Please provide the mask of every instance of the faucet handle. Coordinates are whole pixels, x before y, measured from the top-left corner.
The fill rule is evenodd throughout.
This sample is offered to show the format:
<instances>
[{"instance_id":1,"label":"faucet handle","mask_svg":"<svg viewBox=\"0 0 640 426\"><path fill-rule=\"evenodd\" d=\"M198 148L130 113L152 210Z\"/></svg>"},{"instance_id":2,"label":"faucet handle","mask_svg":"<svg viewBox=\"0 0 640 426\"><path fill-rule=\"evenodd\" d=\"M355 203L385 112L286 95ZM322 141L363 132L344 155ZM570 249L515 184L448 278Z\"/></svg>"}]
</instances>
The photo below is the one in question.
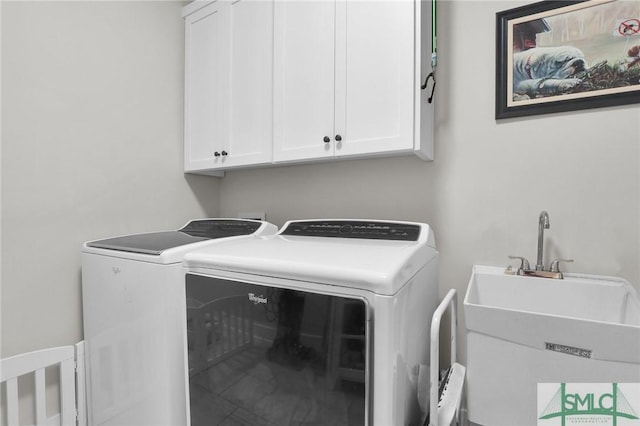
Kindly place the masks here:
<instances>
[{"instance_id":1,"label":"faucet handle","mask_svg":"<svg viewBox=\"0 0 640 426\"><path fill-rule=\"evenodd\" d=\"M556 259L552 261L549 271L552 272L560 272L559 269L559 263L562 262L570 263L574 262L574 259Z\"/></svg>"},{"instance_id":2,"label":"faucet handle","mask_svg":"<svg viewBox=\"0 0 640 426\"><path fill-rule=\"evenodd\" d=\"M525 257L517 256L513 256L509 255L508 258L513 260L518 259L521 261L520 267L517 269L522 270L530 270L530 266L529 262Z\"/></svg>"}]
</instances>

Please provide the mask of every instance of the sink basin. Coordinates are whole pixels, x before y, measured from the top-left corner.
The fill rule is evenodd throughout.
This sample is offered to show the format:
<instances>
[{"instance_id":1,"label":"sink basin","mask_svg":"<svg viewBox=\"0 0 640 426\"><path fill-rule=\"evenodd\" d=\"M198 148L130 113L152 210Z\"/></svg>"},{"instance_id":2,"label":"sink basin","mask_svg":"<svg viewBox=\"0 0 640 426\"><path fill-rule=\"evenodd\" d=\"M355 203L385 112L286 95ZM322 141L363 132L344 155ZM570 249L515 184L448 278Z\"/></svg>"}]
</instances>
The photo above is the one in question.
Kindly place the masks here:
<instances>
[{"instance_id":1,"label":"sink basin","mask_svg":"<svg viewBox=\"0 0 640 426\"><path fill-rule=\"evenodd\" d=\"M612 277L564 273L564 280L505 274L503 267L474 266L464 301L464 308L467 333L467 366L469 419L475 423L491 425L536 424L536 389L538 383L613 383L640 382L640 303L637 292L625 279ZM500 401L498 410L495 401Z\"/></svg>"},{"instance_id":2,"label":"sink basin","mask_svg":"<svg viewBox=\"0 0 640 426\"><path fill-rule=\"evenodd\" d=\"M576 347L591 350L591 358L640 363L640 304L636 290L626 280L619 278L566 273L563 280L504 274L504 268L475 265L464 302L467 329L477 331L535 347L545 348L547 343L565 342Z\"/></svg>"}]
</instances>

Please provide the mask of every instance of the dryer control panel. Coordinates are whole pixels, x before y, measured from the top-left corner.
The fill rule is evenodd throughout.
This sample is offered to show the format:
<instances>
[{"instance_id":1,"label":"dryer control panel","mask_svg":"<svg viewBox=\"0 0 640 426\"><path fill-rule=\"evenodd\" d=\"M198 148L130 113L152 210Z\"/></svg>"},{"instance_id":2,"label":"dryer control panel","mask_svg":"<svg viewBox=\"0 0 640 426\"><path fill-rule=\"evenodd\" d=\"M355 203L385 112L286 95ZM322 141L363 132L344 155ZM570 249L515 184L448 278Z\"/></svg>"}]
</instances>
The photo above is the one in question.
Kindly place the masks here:
<instances>
[{"instance_id":1,"label":"dryer control panel","mask_svg":"<svg viewBox=\"0 0 640 426\"><path fill-rule=\"evenodd\" d=\"M395 240L408 241L417 241L420 234L420 226L415 224L398 222L364 221L332 220L322 220L320 221L302 221L289 223L287 227L279 233L283 235L350 238L367 239Z\"/></svg>"}]
</instances>

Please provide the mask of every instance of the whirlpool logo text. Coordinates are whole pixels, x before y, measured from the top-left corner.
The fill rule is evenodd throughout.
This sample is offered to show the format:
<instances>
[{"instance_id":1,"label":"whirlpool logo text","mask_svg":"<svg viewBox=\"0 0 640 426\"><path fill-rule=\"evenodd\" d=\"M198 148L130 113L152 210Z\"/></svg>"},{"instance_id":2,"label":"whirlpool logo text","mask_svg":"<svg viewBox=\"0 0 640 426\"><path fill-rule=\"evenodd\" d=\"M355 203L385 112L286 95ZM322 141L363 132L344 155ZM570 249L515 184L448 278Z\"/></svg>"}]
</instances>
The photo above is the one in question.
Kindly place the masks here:
<instances>
[{"instance_id":1,"label":"whirlpool logo text","mask_svg":"<svg viewBox=\"0 0 640 426\"><path fill-rule=\"evenodd\" d=\"M268 299L262 295L258 296L257 296L253 293L248 293L248 299L255 304L266 304L268 303Z\"/></svg>"}]
</instances>

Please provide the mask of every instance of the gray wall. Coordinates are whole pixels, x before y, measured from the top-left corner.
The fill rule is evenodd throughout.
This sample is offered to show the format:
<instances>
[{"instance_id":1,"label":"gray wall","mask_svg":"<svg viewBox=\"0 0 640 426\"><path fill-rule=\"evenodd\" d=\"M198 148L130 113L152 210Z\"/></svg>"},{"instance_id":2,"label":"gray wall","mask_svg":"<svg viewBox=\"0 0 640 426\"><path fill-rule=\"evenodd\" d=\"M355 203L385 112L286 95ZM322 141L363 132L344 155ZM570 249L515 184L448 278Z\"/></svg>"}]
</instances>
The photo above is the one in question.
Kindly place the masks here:
<instances>
[{"instance_id":1,"label":"gray wall","mask_svg":"<svg viewBox=\"0 0 640 426\"><path fill-rule=\"evenodd\" d=\"M80 248L83 241L114 235L180 227L191 217L218 216L218 180L206 177L185 176L182 171L183 26L180 2L3 2L2 9L2 283L1 291L2 357L47 347L74 343L82 339L80 268Z\"/></svg>"},{"instance_id":2,"label":"gray wall","mask_svg":"<svg viewBox=\"0 0 640 426\"><path fill-rule=\"evenodd\" d=\"M233 215L236 211L265 209L268 220L280 225L287 219L319 217L368 217L425 221L433 227L441 256L440 294L444 295L449 288L455 288L463 298L473 264L509 265L508 254L525 256L535 263L538 215L542 209L550 213L551 228L547 231L546 262L555 257L576 259L564 270L623 276L637 287L640 283L640 174L640 109L637 105L498 121L494 120L494 77L495 13L528 2L440 1L439 6L438 70L435 161L429 164L412 157L341 162L227 173L221 185L220 202L222 215ZM466 349L461 341L461 356Z\"/></svg>"},{"instance_id":3,"label":"gray wall","mask_svg":"<svg viewBox=\"0 0 640 426\"><path fill-rule=\"evenodd\" d=\"M224 179L184 176L181 171L182 48L183 38L179 5L171 2L2 3L2 333L2 356L81 340L79 248L82 241L103 236L180 226L187 218L205 214L233 216L242 211L266 211L268 220L279 225L292 218L329 217L361 217L423 221L433 226L441 256L441 295L451 286L464 295L472 264L506 265L509 253L535 258L538 213L545 208L551 215L546 256L577 259L567 270L623 276L637 286L640 281L640 107L630 106L498 121L493 120L495 12L529 2L440 1L439 8L438 72L435 161L427 163L413 157L352 161L229 172Z\"/></svg>"}]
</instances>

